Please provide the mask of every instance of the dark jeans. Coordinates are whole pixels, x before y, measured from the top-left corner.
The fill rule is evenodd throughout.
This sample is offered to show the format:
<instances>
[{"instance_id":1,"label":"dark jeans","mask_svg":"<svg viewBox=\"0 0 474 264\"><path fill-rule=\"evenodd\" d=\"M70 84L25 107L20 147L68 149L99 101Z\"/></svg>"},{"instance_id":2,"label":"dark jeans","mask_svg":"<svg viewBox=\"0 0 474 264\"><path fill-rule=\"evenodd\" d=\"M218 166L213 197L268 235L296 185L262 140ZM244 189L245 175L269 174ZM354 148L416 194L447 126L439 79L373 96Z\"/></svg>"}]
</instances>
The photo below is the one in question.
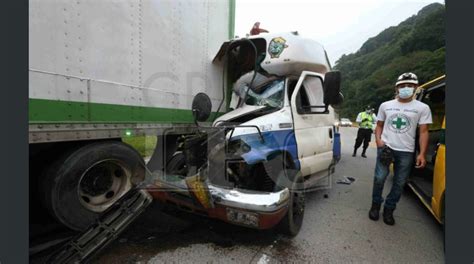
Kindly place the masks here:
<instances>
[{"instance_id":1,"label":"dark jeans","mask_svg":"<svg viewBox=\"0 0 474 264\"><path fill-rule=\"evenodd\" d=\"M393 150L394 156L394 173L393 184L390 192L386 198L384 206L390 209L395 209L396 205L400 198L405 184L408 177L412 169L414 162L414 153L412 152L397 151ZM378 204L382 204L384 200L382 196L385 180L389 173L389 166L386 166L380 163L379 158L382 148L377 148L377 158L376 162L374 179L372 199L373 203Z\"/></svg>"},{"instance_id":2,"label":"dark jeans","mask_svg":"<svg viewBox=\"0 0 474 264\"><path fill-rule=\"evenodd\" d=\"M363 148L363 150L364 154L366 150L369 145L369 143L371 140L372 133L372 129L363 128L359 128L357 133L357 137L355 141L354 150L354 152L360 147L362 143L364 143Z\"/></svg>"}]
</instances>

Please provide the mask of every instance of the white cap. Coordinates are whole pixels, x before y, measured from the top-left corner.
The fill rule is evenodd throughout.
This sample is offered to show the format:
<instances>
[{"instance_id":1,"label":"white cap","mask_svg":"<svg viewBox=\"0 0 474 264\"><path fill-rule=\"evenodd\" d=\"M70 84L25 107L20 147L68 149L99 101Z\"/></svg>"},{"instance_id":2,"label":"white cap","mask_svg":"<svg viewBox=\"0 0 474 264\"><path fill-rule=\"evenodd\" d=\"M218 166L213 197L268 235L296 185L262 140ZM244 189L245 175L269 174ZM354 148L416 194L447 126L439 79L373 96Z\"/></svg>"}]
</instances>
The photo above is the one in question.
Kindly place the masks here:
<instances>
[{"instance_id":1,"label":"white cap","mask_svg":"<svg viewBox=\"0 0 474 264\"><path fill-rule=\"evenodd\" d=\"M397 86L400 84L407 83L418 84L418 79L416 75L414 73L408 72L409 73L404 73L398 77L397 81L395 85Z\"/></svg>"}]
</instances>

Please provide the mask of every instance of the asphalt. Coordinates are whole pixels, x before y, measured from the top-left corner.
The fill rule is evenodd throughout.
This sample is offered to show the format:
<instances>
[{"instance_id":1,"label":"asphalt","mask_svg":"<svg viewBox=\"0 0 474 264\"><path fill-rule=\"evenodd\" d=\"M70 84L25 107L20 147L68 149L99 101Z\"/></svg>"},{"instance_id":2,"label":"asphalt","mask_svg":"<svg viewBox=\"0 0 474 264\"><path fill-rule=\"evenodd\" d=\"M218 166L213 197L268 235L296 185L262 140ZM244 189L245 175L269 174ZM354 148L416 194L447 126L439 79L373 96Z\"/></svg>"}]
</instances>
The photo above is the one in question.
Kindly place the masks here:
<instances>
[{"instance_id":1,"label":"asphalt","mask_svg":"<svg viewBox=\"0 0 474 264\"><path fill-rule=\"evenodd\" d=\"M376 151L373 141L367 152L368 159L360 157L360 149L357 157L350 157L357 128L341 128L342 150L342 157L331 180L330 188L317 190L306 195L306 206L304 222L301 231L296 237L289 239L273 231L259 231L231 225L218 221L171 210L163 210L159 204L154 204L116 240L94 259L93 263L301 263L444 263L442 228L411 192L405 191L394 213L396 224L392 226L385 225L382 220L375 222L368 219L368 210L370 206ZM356 179L352 184L346 185L334 183L345 176L349 176ZM384 191L384 196L388 193L392 181L389 176Z\"/></svg>"}]
</instances>

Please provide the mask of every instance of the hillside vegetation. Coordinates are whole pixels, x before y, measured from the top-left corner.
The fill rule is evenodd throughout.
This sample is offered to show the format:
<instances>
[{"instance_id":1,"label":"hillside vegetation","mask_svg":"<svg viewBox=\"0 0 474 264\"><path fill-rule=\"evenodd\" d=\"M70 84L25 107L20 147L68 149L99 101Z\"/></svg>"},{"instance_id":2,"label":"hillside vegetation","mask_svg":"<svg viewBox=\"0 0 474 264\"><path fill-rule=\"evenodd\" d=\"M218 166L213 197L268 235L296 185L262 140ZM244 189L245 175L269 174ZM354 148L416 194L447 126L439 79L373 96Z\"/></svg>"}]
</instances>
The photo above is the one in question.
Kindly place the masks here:
<instances>
[{"instance_id":1,"label":"hillside vegetation","mask_svg":"<svg viewBox=\"0 0 474 264\"><path fill-rule=\"evenodd\" d=\"M356 53L344 55L336 62L335 69L341 71L343 80L341 86L345 99L340 111L340 116L353 118L368 105L377 108L383 102L394 97L394 85L397 77L404 72L413 72L417 75L421 84L445 73L445 5L435 3L424 7L415 15L402 22L397 26L389 27L374 37L368 39Z\"/></svg>"}]
</instances>

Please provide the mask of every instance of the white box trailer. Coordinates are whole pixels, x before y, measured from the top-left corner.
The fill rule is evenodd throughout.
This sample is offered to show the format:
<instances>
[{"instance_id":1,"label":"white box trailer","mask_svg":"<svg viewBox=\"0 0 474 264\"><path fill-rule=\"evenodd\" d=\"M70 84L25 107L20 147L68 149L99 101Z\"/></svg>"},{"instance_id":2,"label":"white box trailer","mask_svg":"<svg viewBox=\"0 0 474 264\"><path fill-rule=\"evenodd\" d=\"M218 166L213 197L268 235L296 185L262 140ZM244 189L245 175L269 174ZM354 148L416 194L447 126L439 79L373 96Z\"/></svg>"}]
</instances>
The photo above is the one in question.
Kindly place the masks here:
<instances>
[{"instance_id":1,"label":"white box trailer","mask_svg":"<svg viewBox=\"0 0 474 264\"><path fill-rule=\"evenodd\" d=\"M91 0L29 0L29 119L31 215L33 224L42 222L33 217L45 207L56 220L72 229L82 230L107 208L144 177L143 160L137 151L121 140L131 136L155 135L162 129L172 127L188 127L192 120L191 105L193 96L199 92L204 92L210 96L213 106L212 111L216 111L225 96L223 92L223 71L211 62L221 44L233 36L235 1L202 0L198 1L124 0L95 1Z\"/></svg>"},{"instance_id":2,"label":"white box trailer","mask_svg":"<svg viewBox=\"0 0 474 264\"><path fill-rule=\"evenodd\" d=\"M189 110L193 96L198 92L207 92L216 108L222 98L221 87L222 72L211 62L221 43L233 35L233 3L228 1L48 1L31 0L30 5L29 38L29 64L30 76L29 95L31 102L30 123L104 122L185 122L190 120L179 110ZM162 115L154 116L158 108L175 115L171 117ZM60 112L50 110L56 107L63 107ZM121 115L114 111L120 111Z\"/></svg>"}]
</instances>

